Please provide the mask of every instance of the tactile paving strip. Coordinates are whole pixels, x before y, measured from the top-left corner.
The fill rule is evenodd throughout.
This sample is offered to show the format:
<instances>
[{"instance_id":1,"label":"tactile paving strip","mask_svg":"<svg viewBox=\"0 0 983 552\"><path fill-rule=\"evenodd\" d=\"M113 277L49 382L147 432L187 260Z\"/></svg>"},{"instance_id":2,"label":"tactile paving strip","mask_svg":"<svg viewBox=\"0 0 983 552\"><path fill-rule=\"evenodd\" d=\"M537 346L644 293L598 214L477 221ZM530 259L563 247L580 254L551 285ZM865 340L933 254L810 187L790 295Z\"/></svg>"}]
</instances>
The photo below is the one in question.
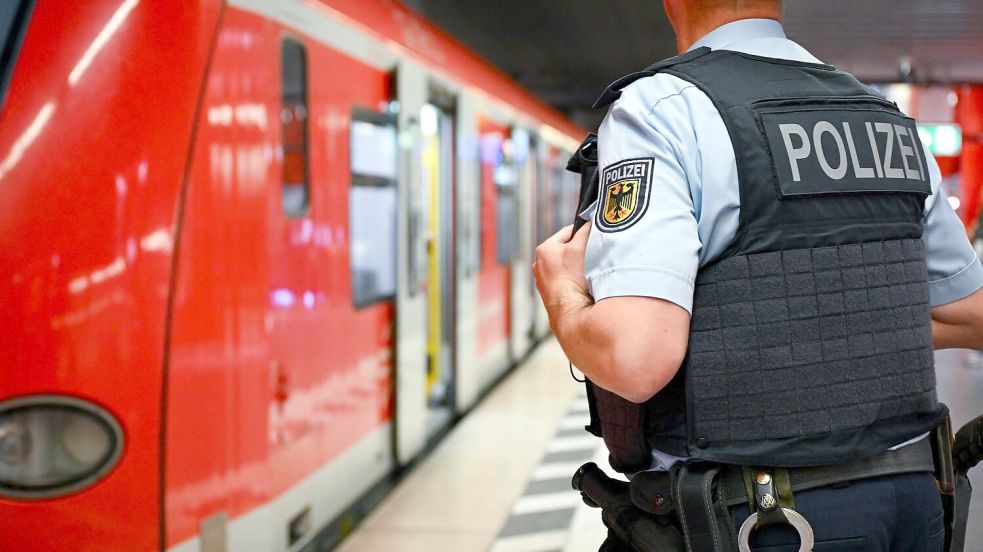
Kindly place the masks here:
<instances>
[{"instance_id":1,"label":"tactile paving strip","mask_svg":"<svg viewBox=\"0 0 983 552\"><path fill-rule=\"evenodd\" d=\"M581 501L580 494L571 488L572 476L581 465L591 460L603 442L585 431L584 426L590 422L586 396L580 393L562 420L559 429L547 446L546 453L533 473L523 493L513 505L510 515L489 552L549 552L561 550L565 547L574 513Z\"/></svg>"}]
</instances>

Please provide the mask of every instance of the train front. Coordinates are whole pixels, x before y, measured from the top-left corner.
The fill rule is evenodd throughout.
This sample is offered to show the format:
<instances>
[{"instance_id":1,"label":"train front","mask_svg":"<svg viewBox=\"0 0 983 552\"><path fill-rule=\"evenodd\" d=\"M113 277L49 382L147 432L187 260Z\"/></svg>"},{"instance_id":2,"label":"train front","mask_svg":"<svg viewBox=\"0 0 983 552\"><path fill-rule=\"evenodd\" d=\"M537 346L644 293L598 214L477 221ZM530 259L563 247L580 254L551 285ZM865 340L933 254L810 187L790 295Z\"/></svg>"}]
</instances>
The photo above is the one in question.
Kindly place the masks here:
<instances>
[{"instance_id":1,"label":"train front","mask_svg":"<svg viewBox=\"0 0 983 552\"><path fill-rule=\"evenodd\" d=\"M166 367L166 329L181 195L196 109L220 7L218 1L90 0L82 3L51 0L5 0L0 6L0 81L4 95L0 109L0 516L0 550L149 550L161 545L162 393Z\"/></svg>"}]
</instances>

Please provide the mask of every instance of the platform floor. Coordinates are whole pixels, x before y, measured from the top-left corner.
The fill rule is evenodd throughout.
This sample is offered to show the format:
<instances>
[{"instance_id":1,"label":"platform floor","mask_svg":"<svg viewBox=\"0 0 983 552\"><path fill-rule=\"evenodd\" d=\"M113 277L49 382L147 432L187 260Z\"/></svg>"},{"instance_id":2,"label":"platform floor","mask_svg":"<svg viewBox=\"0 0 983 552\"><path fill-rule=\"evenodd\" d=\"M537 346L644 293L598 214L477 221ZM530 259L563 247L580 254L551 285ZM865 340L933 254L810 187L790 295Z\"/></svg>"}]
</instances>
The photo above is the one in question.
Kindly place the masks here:
<instances>
[{"instance_id":1,"label":"platform floor","mask_svg":"<svg viewBox=\"0 0 983 552\"><path fill-rule=\"evenodd\" d=\"M555 341L548 340L456 427L424 461L409 474L361 526L340 547L341 552L355 552L387 550L405 552L462 551L515 552L595 552L606 534L597 511L586 507L569 485L571 474L584 462L594 460L611 474L601 442L582 431L588 416L582 385L570 379L565 358ZM940 398L950 406L956 427L983 412L983 362L976 362L968 351L944 351L937 355ZM971 506L971 518L978 522L969 535L966 550L983 550L983 491L978 492ZM975 488L983 490L983 467L972 477Z\"/></svg>"}]
</instances>

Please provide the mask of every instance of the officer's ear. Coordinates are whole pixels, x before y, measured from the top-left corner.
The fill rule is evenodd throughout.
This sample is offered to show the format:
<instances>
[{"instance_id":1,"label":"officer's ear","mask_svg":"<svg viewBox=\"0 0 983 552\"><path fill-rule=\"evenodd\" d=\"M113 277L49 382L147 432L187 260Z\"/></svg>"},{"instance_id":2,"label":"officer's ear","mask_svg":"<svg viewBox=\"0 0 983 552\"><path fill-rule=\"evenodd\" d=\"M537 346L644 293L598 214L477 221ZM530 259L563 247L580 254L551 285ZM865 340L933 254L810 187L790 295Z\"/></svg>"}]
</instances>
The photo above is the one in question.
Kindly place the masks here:
<instances>
[{"instance_id":1,"label":"officer's ear","mask_svg":"<svg viewBox=\"0 0 983 552\"><path fill-rule=\"evenodd\" d=\"M683 0L663 0L663 7L667 17L674 30L678 29L677 23L681 10L680 4Z\"/></svg>"}]
</instances>

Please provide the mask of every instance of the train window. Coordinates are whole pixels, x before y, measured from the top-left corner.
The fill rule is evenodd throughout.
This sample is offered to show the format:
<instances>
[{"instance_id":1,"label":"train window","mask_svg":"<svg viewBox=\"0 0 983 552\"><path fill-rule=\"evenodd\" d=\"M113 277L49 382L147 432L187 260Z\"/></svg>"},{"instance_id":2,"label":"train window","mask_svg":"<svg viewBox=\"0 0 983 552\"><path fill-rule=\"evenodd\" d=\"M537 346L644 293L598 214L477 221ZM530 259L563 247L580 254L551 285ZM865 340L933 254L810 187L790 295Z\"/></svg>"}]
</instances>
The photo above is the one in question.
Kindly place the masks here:
<instances>
[{"instance_id":1,"label":"train window","mask_svg":"<svg viewBox=\"0 0 983 552\"><path fill-rule=\"evenodd\" d=\"M516 244L518 236L515 189L514 184L507 186L498 185L496 188L498 193L497 197L496 222L498 230L497 249L497 261L502 264L510 264L515 256Z\"/></svg>"},{"instance_id":2,"label":"train window","mask_svg":"<svg viewBox=\"0 0 983 552\"><path fill-rule=\"evenodd\" d=\"M388 115L357 108L352 115L350 142L350 157L352 184L349 193L350 254L353 300L356 307L360 308L394 297L396 288L397 200L397 143L395 119Z\"/></svg>"},{"instance_id":3,"label":"train window","mask_svg":"<svg viewBox=\"0 0 983 552\"><path fill-rule=\"evenodd\" d=\"M499 146L500 150L496 156L493 172L493 177L496 193L496 226L497 230L496 249L497 261L501 264L510 264L517 254L518 230L518 216L517 195L518 177L515 159L515 142L511 139L504 139Z\"/></svg>"},{"instance_id":4,"label":"train window","mask_svg":"<svg viewBox=\"0 0 983 552\"><path fill-rule=\"evenodd\" d=\"M514 227L512 239L513 252L511 258L513 262L528 253L521 247L531 241L532 219L531 215L533 198L532 191L535 185L535 173L536 167L534 151L535 138L526 128L515 128L512 133L512 160L517 184L515 188L513 204L514 209L512 226ZM532 249L527 252L532 253Z\"/></svg>"},{"instance_id":5,"label":"train window","mask_svg":"<svg viewBox=\"0 0 983 552\"><path fill-rule=\"evenodd\" d=\"M21 45L35 0L14 0L12 1L0 2L0 105L3 104L9 82L12 75L17 55Z\"/></svg>"},{"instance_id":6,"label":"train window","mask_svg":"<svg viewBox=\"0 0 983 552\"><path fill-rule=\"evenodd\" d=\"M307 61L305 48L302 43L294 39L286 38L281 45L281 83L282 173L283 180L282 205L285 213L290 217L304 216L309 210L308 149Z\"/></svg>"},{"instance_id":7,"label":"train window","mask_svg":"<svg viewBox=\"0 0 983 552\"><path fill-rule=\"evenodd\" d=\"M523 226L520 219L520 189L527 189L524 178L527 178L525 169L529 156L531 144L531 137L525 129L515 127L511 132L509 138L502 142L500 160L495 169L494 177L497 193L497 225L498 229L497 252L498 262L502 264L510 264L518 257L521 233Z\"/></svg>"}]
</instances>

